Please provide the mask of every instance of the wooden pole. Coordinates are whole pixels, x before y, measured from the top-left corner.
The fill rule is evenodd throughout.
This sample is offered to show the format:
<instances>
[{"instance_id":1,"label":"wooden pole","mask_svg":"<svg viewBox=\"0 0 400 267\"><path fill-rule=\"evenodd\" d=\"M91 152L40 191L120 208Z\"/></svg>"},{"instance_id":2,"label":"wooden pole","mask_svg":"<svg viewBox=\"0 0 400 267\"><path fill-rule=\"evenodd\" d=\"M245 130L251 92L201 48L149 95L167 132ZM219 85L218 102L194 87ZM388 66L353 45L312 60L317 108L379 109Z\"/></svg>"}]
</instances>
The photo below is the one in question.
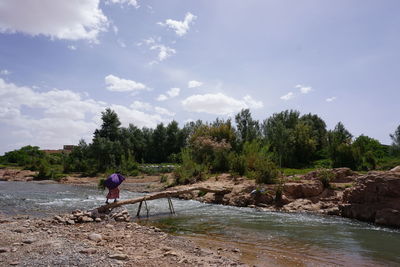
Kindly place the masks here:
<instances>
[{"instance_id":1,"label":"wooden pole","mask_svg":"<svg viewBox=\"0 0 400 267\"><path fill-rule=\"evenodd\" d=\"M140 215L140 213L142 205L142 201L141 201L138 208L137 215L135 216L139 217Z\"/></svg>"},{"instance_id":2,"label":"wooden pole","mask_svg":"<svg viewBox=\"0 0 400 267\"><path fill-rule=\"evenodd\" d=\"M98 212L102 213L117 207L125 205L138 203L142 202L146 200L153 200L163 198L167 198L176 197L180 195L194 191L198 191L209 192L217 194L227 194L233 190L230 188L221 188L213 189L205 187L199 186L197 187L190 187L184 188L179 190L179 189L171 191L165 191L151 194L144 196L131 199L123 200L105 205L97 208ZM138 214L140 213L141 203L138 210Z\"/></svg>"}]
</instances>

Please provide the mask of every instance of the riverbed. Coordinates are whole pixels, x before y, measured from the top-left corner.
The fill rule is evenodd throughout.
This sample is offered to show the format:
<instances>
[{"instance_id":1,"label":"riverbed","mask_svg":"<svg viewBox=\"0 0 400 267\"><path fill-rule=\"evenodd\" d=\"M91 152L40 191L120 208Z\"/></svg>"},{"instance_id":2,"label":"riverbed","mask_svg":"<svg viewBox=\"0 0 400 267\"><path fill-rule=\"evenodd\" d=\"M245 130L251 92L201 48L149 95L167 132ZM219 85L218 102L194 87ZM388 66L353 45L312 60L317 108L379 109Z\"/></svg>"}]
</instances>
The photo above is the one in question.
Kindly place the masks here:
<instances>
[{"instance_id":1,"label":"riverbed","mask_svg":"<svg viewBox=\"0 0 400 267\"><path fill-rule=\"evenodd\" d=\"M156 226L167 232L187 237L202 245L223 252L227 250L236 250L240 256L240 260L246 263L259 265L304 266L342 265L347 266L400 266L400 231L395 229L373 226L375 225L338 217L296 213L260 212L254 209L233 207L173 199L176 215L169 214L168 203L165 199L161 199L147 202L149 218L146 209L142 209L142 216L139 221L142 224ZM101 205L104 201L106 192L99 191L95 188L58 184L45 184L30 182L0 182L0 213L7 215L17 215L25 214L34 217L47 217L55 214L66 213L76 209L90 209ZM134 192L122 191L121 199L136 197L144 194ZM136 214L137 205L127 206L132 215Z\"/></svg>"}]
</instances>

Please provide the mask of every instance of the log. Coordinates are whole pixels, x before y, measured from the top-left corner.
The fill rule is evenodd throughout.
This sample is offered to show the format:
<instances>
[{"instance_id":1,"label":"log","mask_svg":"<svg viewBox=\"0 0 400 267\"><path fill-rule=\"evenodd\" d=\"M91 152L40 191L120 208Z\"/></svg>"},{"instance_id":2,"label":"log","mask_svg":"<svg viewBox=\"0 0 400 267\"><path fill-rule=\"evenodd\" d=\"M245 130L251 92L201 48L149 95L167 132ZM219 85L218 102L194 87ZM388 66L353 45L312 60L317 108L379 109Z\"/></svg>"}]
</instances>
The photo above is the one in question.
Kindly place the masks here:
<instances>
[{"instance_id":1,"label":"log","mask_svg":"<svg viewBox=\"0 0 400 267\"><path fill-rule=\"evenodd\" d=\"M167 191L159 192L131 199L123 200L105 205L101 206L102 207L97 208L98 212L103 213L114 208L125 205L139 203L145 201L153 200L163 198L167 198L176 197L180 195L194 191L201 191L213 193L218 194L225 194L231 192L232 189L226 188L214 188L214 189L198 186L200 187L190 187L179 190Z\"/></svg>"}]
</instances>

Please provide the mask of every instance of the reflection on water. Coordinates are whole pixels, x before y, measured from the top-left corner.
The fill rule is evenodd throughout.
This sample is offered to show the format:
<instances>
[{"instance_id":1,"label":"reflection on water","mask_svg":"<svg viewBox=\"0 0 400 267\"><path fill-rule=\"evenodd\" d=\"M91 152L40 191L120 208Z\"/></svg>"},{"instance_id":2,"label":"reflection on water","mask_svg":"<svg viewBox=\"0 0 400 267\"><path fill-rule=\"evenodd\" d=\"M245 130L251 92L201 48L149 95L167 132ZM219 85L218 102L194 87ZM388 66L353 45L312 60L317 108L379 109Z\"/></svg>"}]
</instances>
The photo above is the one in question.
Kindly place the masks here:
<instances>
[{"instance_id":1,"label":"reflection on water","mask_svg":"<svg viewBox=\"0 0 400 267\"><path fill-rule=\"evenodd\" d=\"M295 213L259 212L252 209L206 204L193 201L173 200L176 216L169 216L168 202L164 199L147 202L151 216L147 221L142 218L141 223L155 225L169 232L181 235L191 236L200 243L222 247L240 247L245 261L257 263L268 261L275 264L302 265L362 265L366 266L387 265L400 265L400 231L342 218L321 216ZM0 182L0 212L7 214L28 214L39 217L58 213L69 212L77 208L82 209L88 209L102 205L105 193L92 188L81 187L57 184L43 184L16 182ZM122 191L121 198L132 198L143 194ZM130 214L136 214L137 205L129 205ZM283 260L282 256L289 257Z\"/></svg>"}]
</instances>

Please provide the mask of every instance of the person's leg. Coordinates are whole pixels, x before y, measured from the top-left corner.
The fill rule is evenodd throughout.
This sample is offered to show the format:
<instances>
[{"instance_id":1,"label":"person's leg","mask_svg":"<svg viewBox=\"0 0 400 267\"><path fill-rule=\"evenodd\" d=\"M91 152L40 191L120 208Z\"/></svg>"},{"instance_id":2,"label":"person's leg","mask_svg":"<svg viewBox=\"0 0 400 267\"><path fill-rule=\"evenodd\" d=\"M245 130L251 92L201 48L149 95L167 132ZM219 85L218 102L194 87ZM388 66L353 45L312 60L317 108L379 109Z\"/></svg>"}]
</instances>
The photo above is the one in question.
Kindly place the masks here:
<instances>
[{"instance_id":1,"label":"person's leg","mask_svg":"<svg viewBox=\"0 0 400 267\"><path fill-rule=\"evenodd\" d=\"M114 203L118 201L117 198L115 198Z\"/></svg>"},{"instance_id":2,"label":"person's leg","mask_svg":"<svg viewBox=\"0 0 400 267\"><path fill-rule=\"evenodd\" d=\"M108 199L109 198L106 198L106 202L104 203L109 204Z\"/></svg>"}]
</instances>

